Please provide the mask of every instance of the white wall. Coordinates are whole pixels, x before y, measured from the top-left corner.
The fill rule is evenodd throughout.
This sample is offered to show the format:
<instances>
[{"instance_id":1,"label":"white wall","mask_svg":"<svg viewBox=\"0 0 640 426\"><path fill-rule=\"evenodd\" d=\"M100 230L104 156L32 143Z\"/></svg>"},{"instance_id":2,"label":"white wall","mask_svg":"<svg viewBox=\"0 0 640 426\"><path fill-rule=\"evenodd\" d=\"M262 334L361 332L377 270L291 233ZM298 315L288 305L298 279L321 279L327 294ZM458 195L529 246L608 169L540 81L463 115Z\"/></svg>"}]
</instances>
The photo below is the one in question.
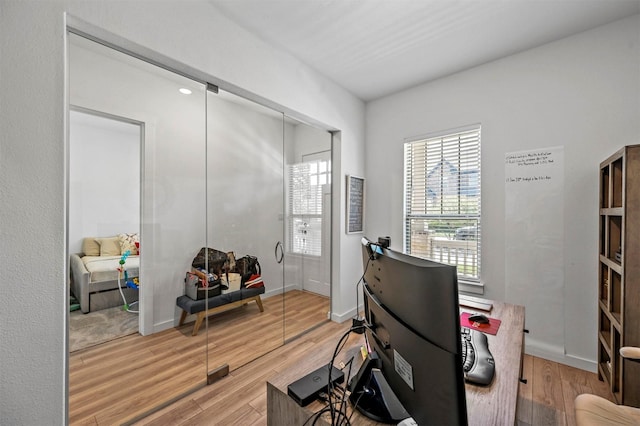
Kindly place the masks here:
<instances>
[{"instance_id":1,"label":"white wall","mask_svg":"<svg viewBox=\"0 0 640 426\"><path fill-rule=\"evenodd\" d=\"M120 233L138 233L140 225L140 172L141 130L138 125L121 122L103 117L72 111L70 115L69 218L69 253L78 253L82 251L82 240L86 237L114 236Z\"/></svg>"},{"instance_id":2,"label":"white wall","mask_svg":"<svg viewBox=\"0 0 640 426\"><path fill-rule=\"evenodd\" d=\"M564 311L550 313L565 330L564 355L559 361L595 371L597 318L596 314L598 210L598 163L622 146L640 142L640 16L632 17L463 72L367 104L366 122L367 233L371 238L390 234L393 248L402 249L403 227L403 139L476 123L482 123L482 278L487 298L504 300L508 284L505 280L505 208L504 157L506 152L554 146L564 146L565 193L564 216L557 218L564 225ZM545 351L545 330L537 329L535 318L527 317L527 326L532 332L527 338L527 352L555 359L555 355Z\"/></svg>"},{"instance_id":3,"label":"white wall","mask_svg":"<svg viewBox=\"0 0 640 426\"><path fill-rule=\"evenodd\" d=\"M298 163L303 161L303 156L331 150L331 135L327 132L302 123L294 127L294 144L295 156L290 163Z\"/></svg>"},{"instance_id":4,"label":"white wall","mask_svg":"<svg viewBox=\"0 0 640 426\"><path fill-rule=\"evenodd\" d=\"M340 158L337 175L364 174L364 107L363 103L291 56L268 45L230 22L205 1L114 2L4 1L0 6L0 111L1 144L0 149L0 248L0 280L5 286L0 307L2 311L0 424L64 424L66 417L66 360L65 319L67 315L65 239L65 179L66 161L64 108L65 102L64 11L87 22L215 77L220 86L238 87L341 131L337 150ZM344 236L344 188L339 185L340 193L334 194L334 213L341 227L334 231L334 250L338 259L334 264L334 313L343 314L355 303L354 286L361 272L351 265L359 265L358 237ZM25 282L38 283L39 292L35 292Z\"/></svg>"}]
</instances>

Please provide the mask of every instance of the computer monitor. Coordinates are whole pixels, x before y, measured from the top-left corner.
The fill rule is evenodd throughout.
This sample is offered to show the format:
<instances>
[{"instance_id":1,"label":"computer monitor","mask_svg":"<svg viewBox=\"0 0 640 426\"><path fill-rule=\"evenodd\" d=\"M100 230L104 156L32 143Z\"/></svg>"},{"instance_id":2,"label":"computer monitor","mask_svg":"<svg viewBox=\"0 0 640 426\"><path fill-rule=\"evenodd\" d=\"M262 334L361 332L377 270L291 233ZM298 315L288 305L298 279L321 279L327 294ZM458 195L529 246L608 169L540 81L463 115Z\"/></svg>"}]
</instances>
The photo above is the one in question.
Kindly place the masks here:
<instances>
[{"instance_id":1,"label":"computer monitor","mask_svg":"<svg viewBox=\"0 0 640 426\"><path fill-rule=\"evenodd\" d=\"M366 334L373 357L366 362L371 370L380 369L386 383L373 383L379 377L361 369L351 386L352 394L349 401L362 413L379 421L398 421L399 414L390 413L394 408L393 396L380 398L387 384L397 399L418 424L467 424L466 406L459 315L457 272L455 267L407 255L381 246L364 238L362 240L363 264L365 269L363 291L364 295Z\"/></svg>"}]
</instances>

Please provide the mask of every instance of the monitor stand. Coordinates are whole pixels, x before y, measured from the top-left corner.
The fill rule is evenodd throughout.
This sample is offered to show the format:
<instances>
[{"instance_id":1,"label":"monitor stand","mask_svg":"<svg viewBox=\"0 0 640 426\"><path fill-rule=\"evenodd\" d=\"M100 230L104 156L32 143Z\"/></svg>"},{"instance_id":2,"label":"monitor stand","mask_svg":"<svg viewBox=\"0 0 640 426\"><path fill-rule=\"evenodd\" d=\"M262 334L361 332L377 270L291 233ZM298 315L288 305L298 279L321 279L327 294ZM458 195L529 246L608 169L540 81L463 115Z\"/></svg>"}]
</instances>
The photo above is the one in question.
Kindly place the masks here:
<instances>
[{"instance_id":1,"label":"monitor stand","mask_svg":"<svg viewBox=\"0 0 640 426\"><path fill-rule=\"evenodd\" d=\"M349 386L351 392L349 399L354 408L367 417L379 422L390 423L396 424L410 416L396 396L379 368L380 361L376 353L372 352L367 358L356 375L353 379Z\"/></svg>"}]
</instances>

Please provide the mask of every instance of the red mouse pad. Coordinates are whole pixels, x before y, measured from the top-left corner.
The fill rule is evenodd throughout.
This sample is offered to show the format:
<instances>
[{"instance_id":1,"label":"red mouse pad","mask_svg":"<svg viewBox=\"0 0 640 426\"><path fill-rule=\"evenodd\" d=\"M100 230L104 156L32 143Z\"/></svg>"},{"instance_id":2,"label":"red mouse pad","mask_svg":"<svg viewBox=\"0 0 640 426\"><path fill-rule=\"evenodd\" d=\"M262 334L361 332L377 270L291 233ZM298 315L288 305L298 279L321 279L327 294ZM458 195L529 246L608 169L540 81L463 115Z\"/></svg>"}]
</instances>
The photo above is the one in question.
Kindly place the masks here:
<instances>
[{"instance_id":1,"label":"red mouse pad","mask_svg":"<svg viewBox=\"0 0 640 426\"><path fill-rule=\"evenodd\" d=\"M472 314L468 312L463 312L460 316L460 322L461 326L480 331L487 334L496 335L501 324L501 320L493 318L489 318L489 324L482 324L474 322L470 322L468 319Z\"/></svg>"}]
</instances>

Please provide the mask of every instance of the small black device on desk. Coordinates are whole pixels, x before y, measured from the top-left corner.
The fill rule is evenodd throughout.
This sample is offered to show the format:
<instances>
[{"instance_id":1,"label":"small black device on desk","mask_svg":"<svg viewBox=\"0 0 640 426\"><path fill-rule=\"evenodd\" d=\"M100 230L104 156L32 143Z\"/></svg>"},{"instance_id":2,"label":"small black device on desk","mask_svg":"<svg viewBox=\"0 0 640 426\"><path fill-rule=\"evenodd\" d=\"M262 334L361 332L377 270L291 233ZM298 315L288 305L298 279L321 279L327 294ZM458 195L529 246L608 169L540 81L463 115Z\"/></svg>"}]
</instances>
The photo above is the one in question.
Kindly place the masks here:
<instances>
[{"instance_id":1,"label":"small black device on desk","mask_svg":"<svg viewBox=\"0 0 640 426\"><path fill-rule=\"evenodd\" d=\"M293 399L301 406L306 406L317 398L321 392L327 392L329 380L329 365L327 364L288 385L288 395ZM344 373L331 364L331 380L332 384L344 382Z\"/></svg>"}]
</instances>

